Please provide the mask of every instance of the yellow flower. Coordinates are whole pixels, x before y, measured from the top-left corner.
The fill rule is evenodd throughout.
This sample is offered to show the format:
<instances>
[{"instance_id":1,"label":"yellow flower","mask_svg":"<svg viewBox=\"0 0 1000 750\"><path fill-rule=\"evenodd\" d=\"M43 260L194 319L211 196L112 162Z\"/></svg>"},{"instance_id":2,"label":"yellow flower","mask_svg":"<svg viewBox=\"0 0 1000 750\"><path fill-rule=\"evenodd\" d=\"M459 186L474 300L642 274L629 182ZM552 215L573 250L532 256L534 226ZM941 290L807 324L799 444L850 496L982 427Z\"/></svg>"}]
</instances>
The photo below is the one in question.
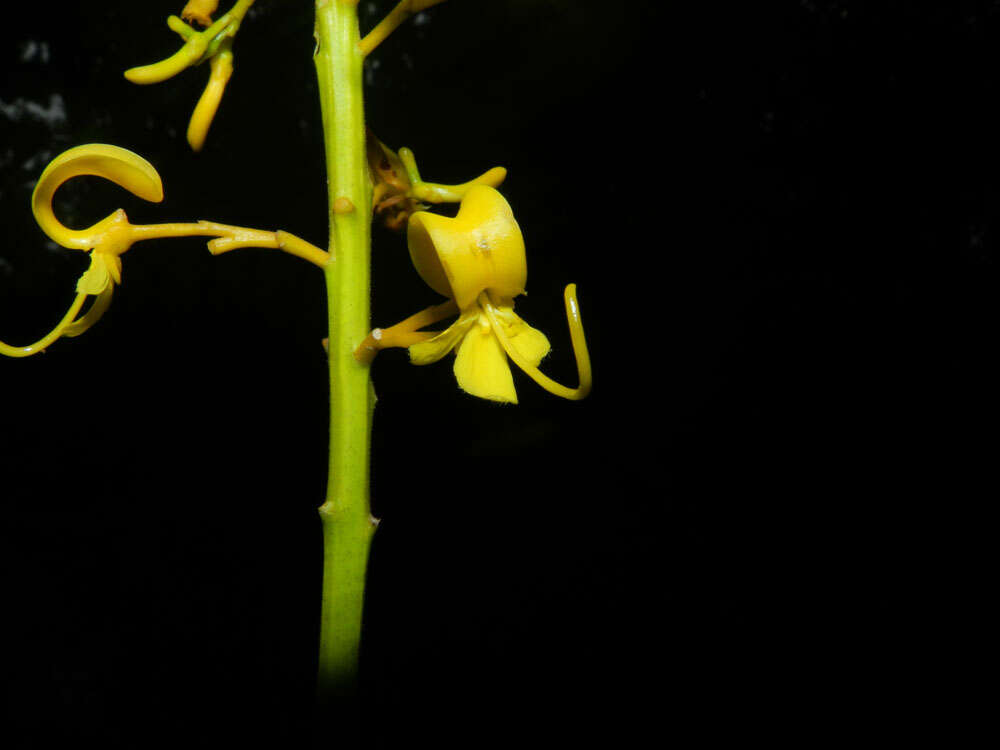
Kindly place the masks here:
<instances>
[{"instance_id":1,"label":"yellow flower","mask_svg":"<svg viewBox=\"0 0 1000 750\"><path fill-rule=\"evenodd\" d=\"M539 364L551 348L547 337L514 313L514 298L523 293L527 275L525 247L521 231L505 198L493 188L482 184L469 186L454 219L420 210L411 216L408 227L408 244L412 262L425 283L451 301L420 313L387 330L376 329L356 352L360 360L370 359L378 349L394 346L407 346L413 364L423 365L439 361L450 351L457 351L454 370L459 386L472 395L500 402L518 403L508 357L546 390L569 399L583 399L591 388L591 369L573 284L566 288L566 305L581 384L575 390L559 384L538 371ZM457 312L459 318L445 330L437 333L416 331L420 328Z\"/></svg>"},{"instance_id":2,"label":"yellow flower","mask_svg":"<svg viewBox=\"0 0 1000 750\"><path fill-rule=\"evenodd\" d=\"M32 209L41 229L56 243L71 249L91 250L91 264L77 282L77 293L99 296L121 281L121 256L139 237L139 228L130 225L124 211L119 209L101 221L85 229L73 230L66 227L56 218L52 206L53 197L57 189L70 178L82 175L100 176L110 180L148 201L159 202L163 199L162 183L156 170L148 161L128 150L104 144L91 144L69 149L52 161L43 172L32 196Z\"/></svg>"},{"instance_id":3,"label":"yellow flower","mask_svg":"<svg viewBox=\"0 0 1000 750\"><path fill-rule=\"evenodd\" d=\"M38 353L62 336L77 336L96 323L109 307L115 285L122 283L122 264L120 256L137 241L168 237L206 236L220 238L208 244L214 253L226 252L237 247L259 246L279 248L322 265L328 257L326 253L285 232L265 232L209 222L132 225L123 210L119 209L88 228L76 230L64 226L55 215L52 204L55 193L63 183L76 176L91 175L106 178L145 200L159 203L163 198L162 182L154 167L142 157L128 150L105 144L88 144L70 149L56 157L44 170L32 195L32 211L41 229L55 242L63 247L90 252L90 264L77 282L75 299L61 321L43 338L27 346L12 346L0 341L0 355L24 357ZM89 295L96 297L89 309L78 317Z\"/></svg>"}]
</instances>

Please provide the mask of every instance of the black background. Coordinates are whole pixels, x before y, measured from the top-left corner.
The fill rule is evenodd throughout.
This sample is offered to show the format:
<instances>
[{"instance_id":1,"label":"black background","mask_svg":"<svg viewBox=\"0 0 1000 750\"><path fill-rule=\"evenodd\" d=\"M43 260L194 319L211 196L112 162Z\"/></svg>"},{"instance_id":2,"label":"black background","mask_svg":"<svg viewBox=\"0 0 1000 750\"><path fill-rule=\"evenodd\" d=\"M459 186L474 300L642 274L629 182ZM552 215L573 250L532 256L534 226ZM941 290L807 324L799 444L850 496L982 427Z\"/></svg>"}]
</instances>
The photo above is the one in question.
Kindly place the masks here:
<instances>
[{"instance_id":1,"label":"black background","mask_svg":"<svg viewBox=\"0 0 1000 750\"><path fill-rule=\"evenodd\" d=\"M373 507L382 520L371 559L363 661L366 733L372 746L630 746L641 741L690 746L728 736L800 743L838 735L894 736L947 723L930 675L963 659L939 622L962 621L963 584L985 558L971 510L996 496L990 474L996 418L998 48L1000 4L875 2L629 3L452 0L394 34L368 64L367 122L388 145L413 147L425 178L456 183L499 163L511 170L504 188L529 245L529 292L517 309L555 343L545 368L564 383L575 379L561 301L562 286L577 281L594 364L595 392L585 403L561 402L516 373L520 406L502 407L461 394L447 364L413 369L400 351L381 355L373 371L379 399L373 448ZM142 243L124 257L124 281L107 316L89 332L30 359L0 361L6 706L13 749L95 740L107 748L254 744L304 747L310 745L321 551L316 507L324 496L327 417L323 279L309 264L261 249L212 258L197 239ZM70 145L107 141L140 152L161 171L167 199L150 206L99 180L79 179L60 190L60 216L81 227L122 205L134 222L204 219L290 231L323 245L326 202L309 2L260 2L235 41L235 73L203 153L191 154L183 133L207 72L202 67L151 88L129 85L121 71L166 56L177 44L162 22L181 2L39 4L10 29L2 53L0 132L0 332L7 343L30 342L48 330L68 303L86 257L48 244L31 219L29 193L47 161ZM373 323L387 325L436 300L409 266L402 238L375 228ZM370 28L391 3L362 3L363 27ZM350 718L334 717L322 730L327 739Z\"/></svg>"}]
</instances>

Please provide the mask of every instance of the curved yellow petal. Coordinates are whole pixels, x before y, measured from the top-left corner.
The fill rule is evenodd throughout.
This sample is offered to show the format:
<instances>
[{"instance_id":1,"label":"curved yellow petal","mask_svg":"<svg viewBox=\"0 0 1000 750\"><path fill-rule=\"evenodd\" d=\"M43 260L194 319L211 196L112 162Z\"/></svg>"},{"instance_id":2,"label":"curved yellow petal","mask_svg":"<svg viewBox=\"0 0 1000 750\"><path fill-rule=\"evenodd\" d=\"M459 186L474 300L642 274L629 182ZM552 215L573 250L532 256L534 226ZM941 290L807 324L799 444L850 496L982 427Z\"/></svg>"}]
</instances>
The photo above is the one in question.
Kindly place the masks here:
<instances>
[{"instance_id":1,"label":"curved yellow petal","mask_svg":"<svg viewBox=\"0 0 1000 750\"><path fill-rule=\"evenodd\" d=\"M432 338L408 347L409 354L411 363L417 365L431 364L438 361L451 351L461 342L463 337L476 321L478 317L478 311L461 317L454 323L446 329Z\"/></svg>"},{"instance_id":2,"label":"curved yellow petal","mask_svg":"<svg viewBox=\"0 0 1000 750\"><path fill-rule=\"evenodd\" d=\"M460 309L469 309L484 290L500 298L512 298L523 293L526 280L526 261L523 237L509 205L498 191L488 185L478 184L470 187L463 197L457 217L451 218L423 211L413 213L408 226L408 245L415 268L428 285L441 294L454 298Z\"/></svg>"},{"instance_id":3,"label":"curved yellow petal","mask_svg":"<svg viewBox=\"0 0 1000 750\"><path fill-rule=\"evenodd\" d=\"M78 293L92 295L101 295L108 287L112 286L113 275L111 270L108 255L95 252L91 254L91 264L78 281L76 289Z\"/></svg>"},{"instance_id":4,"label":"curved yellow petal","mask_svg":"<svg viewBox=\"0 0 1000 750\"><path fill-rule=\"evenodd\" d=\"M162 182L156 170L147 160L128 150L108 144L88 144L70 149L56 157L44 170L32 195L32 211L40 227L53 241L67 248L86 250L96 246L108 230L110 223L120 223L124 215L113 214L86 229L74 230L64 226L55 216L52 206L52 199L57 189L70 178L85 175L99 176L114 182L139 197L152 202L160 202L163 198Z\"/></svg>"},{"instance_id":5,"label":"curved yellow petal","mask_svg":"<svg viewBox=\"0 0 1000 750\"><path fill-rule=\"evenodd\" d=\"M109 307L113 296L114 284L109 284L104 291L100 293L91 306L84 315L62 328L62 336L73 337L79 336L99 321Z\"/></svg>"},{"instance_id":6,"label":"curved yellow petal","mask_svg":"<svg viewBox=\"0 0 1000 750\"><path fill-rule=\"evenodd\" d=\"M514 312L512 306L496 306L495 315L510 345L532 366L537 367L551 349L551 345L545 334L530 325Z\"/></svg>"},{"instance_id":7,"label":"curved yellow petal","mask_svg":"<svg viewBox=\"0 0 1000 750\"><path fill-rule=\"evenodd\" d=\"M507 357L499 341L491 329L489 321L484 318L471 327L459 346L455 363L454 370L459 386L468 393L481 398L508 403L517 403L517 397Z\"/></svg>"},{"instance_id":8,"label":"curved yellow petal","mask_svg":"<svg viewBox=\"0 0 1000 750\"><path fill-rule=\"evenodd\" d=\"M407 227L407 242L412 263L420 276L432 289L443 296L451 298L455 297L451 284L436 251L435 238L442 238L447 232L451 219L423 211L419 211L412 214Z\"/></svg>"}]
</instances>

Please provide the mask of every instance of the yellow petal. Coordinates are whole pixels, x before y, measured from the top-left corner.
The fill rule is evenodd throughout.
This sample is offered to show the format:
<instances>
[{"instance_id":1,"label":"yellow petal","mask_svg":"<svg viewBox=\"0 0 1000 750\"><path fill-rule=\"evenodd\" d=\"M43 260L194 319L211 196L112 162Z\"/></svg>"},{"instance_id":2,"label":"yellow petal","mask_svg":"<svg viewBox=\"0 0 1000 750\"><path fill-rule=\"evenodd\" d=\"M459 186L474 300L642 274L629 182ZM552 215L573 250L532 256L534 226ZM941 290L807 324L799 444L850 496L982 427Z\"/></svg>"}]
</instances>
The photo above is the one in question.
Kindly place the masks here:
<instances>
[{"instance_id":1,"label":"yellow petal","mask_svg":"<svg viewBox=\"0 0 1000 750\"><path fill-rule=\"evenodd\" d=\"M550 352L551 345L544 333L528 324L509 307L497 307L497 317L503 327L503 331L512 347L516 349L518 353L534 367L538 366L543 358Z\"/></svg>"},{"instance_id":2,"label":"yellow petal","mask_svg":"<svg viewBox=\"0 0 1000 750\"><path fill-rule=\"evenodd\" d=\"M447 236L447 229L454 220L424 211L418 211L411 216L407 229L408 247L412 263L420 276L433 290L445 297L454 298L454 293L435 246L434 232L438 233L439 238Z\"/></svg>"},{"instance_id":3,"label":"yellow petal","mask_svg":"<svg viewBox=\"0 0 1000 750\"><path fill-rule=\"evenodd\" d=\"M454 370L459 386L468 393L478 397L501 402L517 403L517 397L507 357L487 320L482 320L472 327L464 337L458 349Z\"/></svg>"},{"instance_id":4,"label":"yellow petal","mask_svg":"<svg viewBox=\"0 0 1000 750\"><path fill-rule=\"evenodd\" d=\"M122 262L120 256L116 254L109 254L105 256L108 269L114 283L117 284L121 284L122 280Z\"/></svg>"},{"instance_id":5,"label":"yellow petal","mask_svg":"<svg viewBox=\"0 0 1000 750\"><path fill-rule=\"evenodd\" d=\"M114 286L109 284L104 291L96 298L90 308L84 315L65 326L62 330L62 335L68 337L74 337L79 336L95 324L104 314L110 305L113 294Z\"/></svg>"},{"instance_id":6,"label":"yellow petal","mask_svg":"<svg viewBox=\"0 0 1000 750\"><path fill-rule=\"evenodd\" d=\"M112 276L109 268L108 255L94 251L91 255L91 264L77 282L77 292L82 294L99 295L107 289L112 283Z\"/></svg>"},{"instance_id":7,"label":"yellow petal","mask_svg":"<svg viewBox=\"0 0 1000 750\"><path fill-rule=\"evenodd\" d=\"M424 365L437 362L458 345L464 335L475 322L478 316L478 312L461 317L447 329L430 339L408 347L411 364Z\"/></svg>"}]
</instances>

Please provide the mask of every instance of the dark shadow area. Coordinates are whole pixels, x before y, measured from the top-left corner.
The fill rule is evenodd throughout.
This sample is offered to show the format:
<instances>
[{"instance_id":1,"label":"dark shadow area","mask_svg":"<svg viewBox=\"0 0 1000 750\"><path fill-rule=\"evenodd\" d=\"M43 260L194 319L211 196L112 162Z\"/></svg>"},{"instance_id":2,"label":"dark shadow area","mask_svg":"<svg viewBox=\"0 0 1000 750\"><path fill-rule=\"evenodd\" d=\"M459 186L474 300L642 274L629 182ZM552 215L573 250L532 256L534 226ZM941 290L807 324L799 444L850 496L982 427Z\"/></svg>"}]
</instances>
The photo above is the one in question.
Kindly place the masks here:
<instances>
[{"instance_id":1,"label":"dark shadow area","mask_svg":"<svg viewBox=\"0 0 1000 750\"><path fill-rule=\"evenodd\" d=\"M383 352L373 367L377 395L372 487L379 527L370 564L361 707L322 720L328 737L358 718L368 747L696 747L734 738L806 746L874 724L873 739L904 726L928 734L946 718L931 676L962 658L938 620L965 621L967 572L986 567L971 506L995 493L997 262L998 9L987 3L939 3L933 12L885 2L690 3L451 0L397 32L368 61L368 123L388 146L413 148L425 179L459 183L499 163L511 171L503 189L527 239L530 282L516 310L554 342L544 368L560 381L576 384L561 289L576 281L594 363L595 391L585 403L559 401L516 372L519 406L496 406L458 391L449 361L413 368L402 351ZM150 241L124 255L124 283L98 326L27 361L0 360L5 662L9 750L98 742L103 748L311 746L321 556L318 514L326 479L325 285L307 262L259 249L212 258L198 239ZM29 212L32 185L50 158L78 143L109 142L140 152L161 171L167 199L150 205L98 180L77 180L57 195L64 223L83 227L121 205L135 222L205 219L290 232L324 245L326 202L310 2L259 2L235 41L235 72L202 154L189 152L184 130L209 71L199 67L158 86L134 87L120 73L177 49L164 20L182 1L29 6L0 53L0 201L6 231L0 256L0 339L20 344L47 331L67 307L85 258L47 243ZM374 229L373 325L387 325L439 300L411 269L403 237ZM392 4L361 3L367 27Z\"/></svg>"}]
</instances>

